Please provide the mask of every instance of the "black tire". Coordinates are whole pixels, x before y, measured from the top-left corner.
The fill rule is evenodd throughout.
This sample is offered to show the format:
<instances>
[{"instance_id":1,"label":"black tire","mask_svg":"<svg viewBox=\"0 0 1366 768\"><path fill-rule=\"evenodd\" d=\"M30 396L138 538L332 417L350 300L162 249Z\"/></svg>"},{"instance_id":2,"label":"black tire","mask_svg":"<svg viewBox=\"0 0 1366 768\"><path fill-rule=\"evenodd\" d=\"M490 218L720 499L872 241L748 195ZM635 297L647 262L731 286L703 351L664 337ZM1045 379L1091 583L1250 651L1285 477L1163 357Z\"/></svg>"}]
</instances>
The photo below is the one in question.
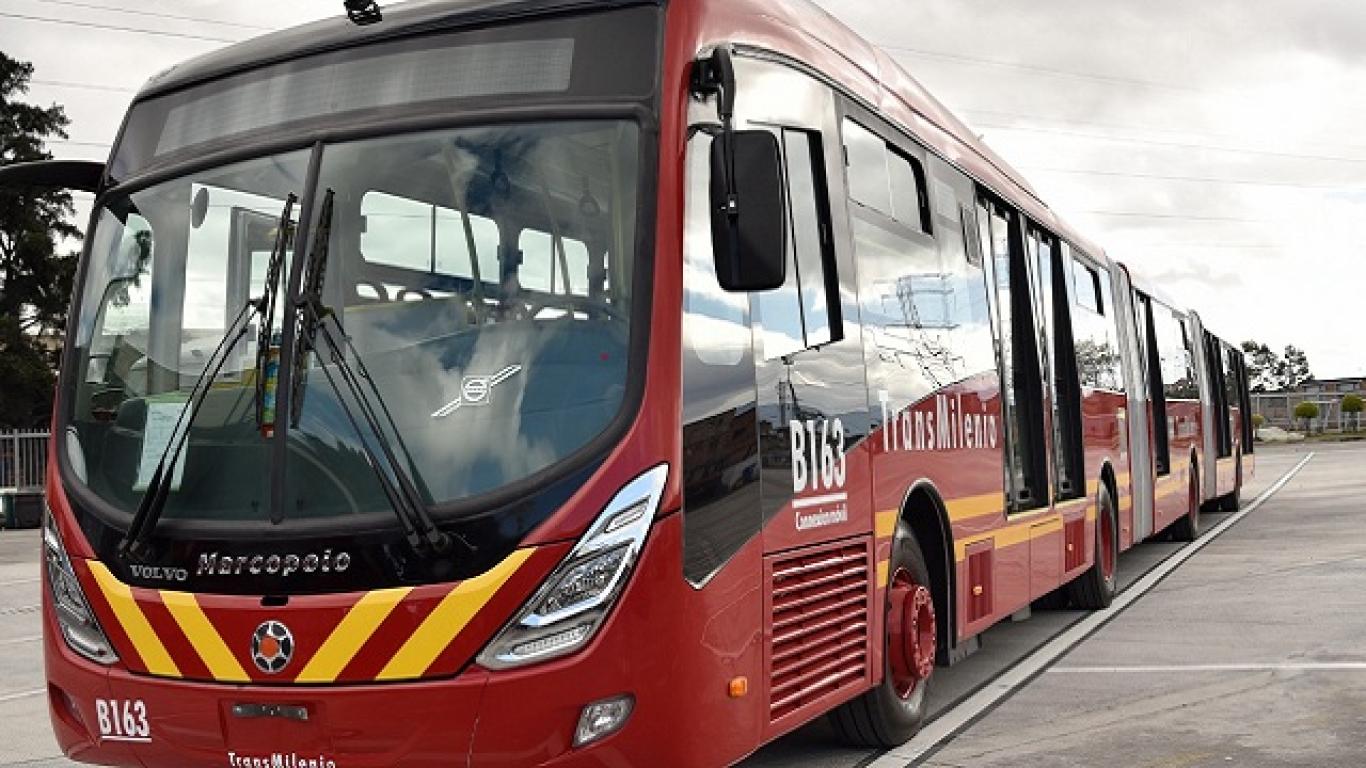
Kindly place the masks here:
<instances>
[{"instance_id":1,"label":"black tire","mask_svg":"<svg viewBox=\"0 0 1366 768\"><path fill-rule=\"evenodd\" d=\"M889 569L888 601L884 607L884 675L879 685L831 712L829 719L839 739L852 746L889 748L903 744L918 732L926 715L926 692L933 679L932 673L917 681L906 696L899 692L894 678L890 640L892 633L892 584L896 583L899 569L907 572L914 583L933 592L933 584L921 550L907 524L903 520L898 522ZM942 634L936 620L934 628L936 646ZM928 656L933 660L934 650L929 649ZM931 599L930 610L933 617L934 606Z\"/></svg>"},{"instance_id":2,"label":"black tire","mask_svg":"<svg viewBox=\"0 0 1366 768\"><path fill-rule=\"evenodd\" d=\"M1188 513L1172 525L1170 529L1173 540L1187 542L1196 540L1202 532L1200 513L1201 511L1199 478L1196 469L1193 465L1190 470L1190 479L1188 493Z\"/></svg>"},{"instance_id":3,"label":"black tire","mask_svg":"<svg viewBox=\"0 0 1366 768\"><path fill-rule=\"evenodd\" d=\"M1218 509L1227 512L1235 512L1240 508L1241 500L1240 495L1242 482L1241 457L1239 455L1235 477L1235 486L1233 491L1221 497L1217 500Z\"/></svg>"},{"instance_id":4,"label":"black tire","mask_svg":"<svg viewBox=\"0 0 1366 768\"><path fill-rule=\"evenodd\" d=\"M1068 594L1073 604L1079 608L1089 610L1103 609L1110 605L1117 591L1118 523L1116 508L1106 483L1101 483L1096 499L1097 521L1095 540L1095 558L1091 568L1067 585ZM1109 536L1103 535L1105 525L1109 525Z\"/></svg>"}]
</instances>

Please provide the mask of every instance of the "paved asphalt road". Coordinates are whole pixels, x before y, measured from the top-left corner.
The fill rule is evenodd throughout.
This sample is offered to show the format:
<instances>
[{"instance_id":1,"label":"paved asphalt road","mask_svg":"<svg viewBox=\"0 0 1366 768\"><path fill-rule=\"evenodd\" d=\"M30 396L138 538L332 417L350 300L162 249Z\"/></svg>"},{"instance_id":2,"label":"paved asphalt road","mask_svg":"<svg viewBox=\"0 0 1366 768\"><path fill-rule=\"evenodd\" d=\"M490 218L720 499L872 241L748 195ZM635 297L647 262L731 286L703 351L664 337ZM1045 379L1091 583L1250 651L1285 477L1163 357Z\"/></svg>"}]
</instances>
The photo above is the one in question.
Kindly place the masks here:
<instances>
[{"instance_id":1,"label":"paved asphalt road","mask_svg":"<svg viewBox=\"0 0 1366 768\"><path fill-rule=\"evenodd\" d=\"M1366 733L1366 653L1358 642L1366 621L1366 531L1358 521L1366 511L1366 479L1358 469L1366 458L1366 444L1315 447L1316 458L1270 501L1197 554L1160 585L1030 684L935 753L929 766L1114 766L1355 765ZM49 733L40 660L36 531L0 532L0 766L65 766ZM1055 610L1037 612L1028 621L1004 623L986 633L982 650L961 665L937 672L931 705L936 714L951 707L1085 614ZM742 766L851 767L869 762L876 753L836 746L823 722L817 722L760 751ZM1302 458L1307 448L1264 450L1244 498L1252 498ZM1121 559L1120 581L1127 585L1180 548L1175 543L1155 542L1141 544ZM1222 518L1211 514L1207 527Z\"/></svg>"}]
</instances>

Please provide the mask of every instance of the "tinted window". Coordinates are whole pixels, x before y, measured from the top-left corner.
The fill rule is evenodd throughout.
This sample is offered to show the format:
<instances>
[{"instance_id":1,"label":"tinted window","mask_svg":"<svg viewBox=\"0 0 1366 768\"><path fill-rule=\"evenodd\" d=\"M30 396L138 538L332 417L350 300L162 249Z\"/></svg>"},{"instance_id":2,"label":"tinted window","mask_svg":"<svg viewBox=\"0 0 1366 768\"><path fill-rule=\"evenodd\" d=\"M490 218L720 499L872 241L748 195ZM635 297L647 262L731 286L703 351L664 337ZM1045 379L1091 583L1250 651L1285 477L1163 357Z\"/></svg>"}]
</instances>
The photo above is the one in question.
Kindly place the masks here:
<instances>
[{"instance_id":1,"label":"tinted window","mask_svg":"<svg viewBox=\"0 0 1366 768\"><path fill-rule=\"evenodd\" d=\"M888 157L892 190L893 216L899 221L912 227L928 233L930 229L930 216L923 169L918 160L893 152Z\"/></svg>"},{"instance_id":2,"label":"tinted window","mask_svg":"<svg viewBox=\"0 0 1366 768\"><path fill-rule=\"evenodd\" d=\"M781 134L788 187L788 228L787 279L780 289L755 293L762 330L764 359L771 359L838 339L841 326L837 319L832 320L831 288L834 276L828 256L828 230L825 199L827 194L818 160L821 152L818 134L783 128Z\"/></svg>"},{"instance_id":3,"label":"tinted window","mask_svg":"<svg viewBox=\"0 0 1366 768\"><path fill-rule=\"evenodd\" d=\"M1072 314L1073 334L1079 378L1083 387L1120 392L1124 391L1121 359L1117 342L1117 333L1114 321L1103 313L1105 303L1099 290L1102 277L1108 282L1108 276L1079 259L1074 259L1073 268L1075 301Z\"/></svg>"},{"instance_id":4,"label":"tinted window","mask_svg":"<svg viewBox=\"0 0 1366 768\"><path fill-rule=\"evenodd\" d=\"M1165 396L1169 399L1194 399L1198 398L1191 361L1191 353L1187 345L1182 319L1162 303L1154 301L1152 307L1156 340L1161 363L1161 377Z\"/></svg>"},{"instance_id":5,"label":"tinted window","mask_svg":"<svg viewBox=\"0 0 1366 768\"><path fill-rule=\"evenodd\" d=\"M477 267L482 283L497 284L499 232L496 224L490 219L413 199L378 191L370 191L363 196L361 207L363 222L360 240L361 257L368 263L471 279ZM474 264L470 258L471 243L477 258Z\"/></svg>"},{"instance_id":6,"label":"tinted window","mask_svg":"<svg viewBox=\"0 0 1366 768\"><path fill-rule=\"evenodd\" d=\"M879 137L851 120L845 120L843 125L850 198L856 202L875 209L889 216L893 214L886 143Z\"/></svg>"},{"instance_id":7,"label":"tinted window","mask_svg":"<svg viewBox=\"0 0 1366 768\"><path fill-rule=\"evenodd\" d=\"M828 343L831 337L825 258L821 229L823 218L817 195L816 165L819 157L819 144L806 132L783 130L783 142L788 176L791 231L801 289L803 316L807 347Z\"/></svg>"}]
</instances>

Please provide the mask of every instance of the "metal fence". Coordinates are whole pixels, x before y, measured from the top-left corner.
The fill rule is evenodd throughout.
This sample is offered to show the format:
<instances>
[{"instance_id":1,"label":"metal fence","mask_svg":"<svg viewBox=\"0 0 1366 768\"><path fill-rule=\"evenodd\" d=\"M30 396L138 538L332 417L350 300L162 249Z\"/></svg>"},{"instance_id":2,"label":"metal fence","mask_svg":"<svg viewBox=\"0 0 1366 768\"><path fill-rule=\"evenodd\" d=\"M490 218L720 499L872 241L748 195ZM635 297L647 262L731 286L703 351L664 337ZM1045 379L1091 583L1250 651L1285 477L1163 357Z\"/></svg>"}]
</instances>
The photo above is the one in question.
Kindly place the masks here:
<instances>
[{"instance_id":1,"label":"metal fence","mask_svg":"<svg viewBox=\"0 0 1366 768\"><path fill-rule=\"evenodd\" d=\"M42 494L47 462L49 433L36 431L0 431L0 494Z\"/></svg>"}]
</instances>

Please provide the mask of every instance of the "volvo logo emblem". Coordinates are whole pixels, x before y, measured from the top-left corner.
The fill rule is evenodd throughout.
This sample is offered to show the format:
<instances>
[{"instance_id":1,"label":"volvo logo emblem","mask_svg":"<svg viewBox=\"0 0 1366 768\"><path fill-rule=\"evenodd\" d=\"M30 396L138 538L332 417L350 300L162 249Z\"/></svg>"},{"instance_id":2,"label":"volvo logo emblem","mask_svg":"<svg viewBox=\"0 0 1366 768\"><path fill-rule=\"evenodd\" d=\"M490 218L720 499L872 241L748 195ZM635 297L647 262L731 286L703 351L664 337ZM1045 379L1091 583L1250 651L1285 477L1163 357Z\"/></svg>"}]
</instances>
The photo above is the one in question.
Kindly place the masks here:
<instances>
[{"instance_id":1,"label":"volvo logo emblem","mask_svg":"<svg viewBox=\"0 0 1366 768\"><path fill-rule=\"evenodd\" d=\"M259 625L253 634L251 642L251 657L256 666L264 673L274 675L282 671L288 664L294 652L294 640L289 629L279 621L270 620Z\"/></svg>"},{"instance_id":2,"label":"volvo logo emblem","mask_svg":"<svg viewBox=\"0 0 1366 768\"><path fill-rule=\"evenodd\" d=\"M463 377L459 395L453 400L431 414L431 419L440 419L450 415L463 406L485 406L490 404L493 391L496 386L521 372L523 366L515 364L506 367L493 375L472 375Z\"/></svg>"}]
</instances>

